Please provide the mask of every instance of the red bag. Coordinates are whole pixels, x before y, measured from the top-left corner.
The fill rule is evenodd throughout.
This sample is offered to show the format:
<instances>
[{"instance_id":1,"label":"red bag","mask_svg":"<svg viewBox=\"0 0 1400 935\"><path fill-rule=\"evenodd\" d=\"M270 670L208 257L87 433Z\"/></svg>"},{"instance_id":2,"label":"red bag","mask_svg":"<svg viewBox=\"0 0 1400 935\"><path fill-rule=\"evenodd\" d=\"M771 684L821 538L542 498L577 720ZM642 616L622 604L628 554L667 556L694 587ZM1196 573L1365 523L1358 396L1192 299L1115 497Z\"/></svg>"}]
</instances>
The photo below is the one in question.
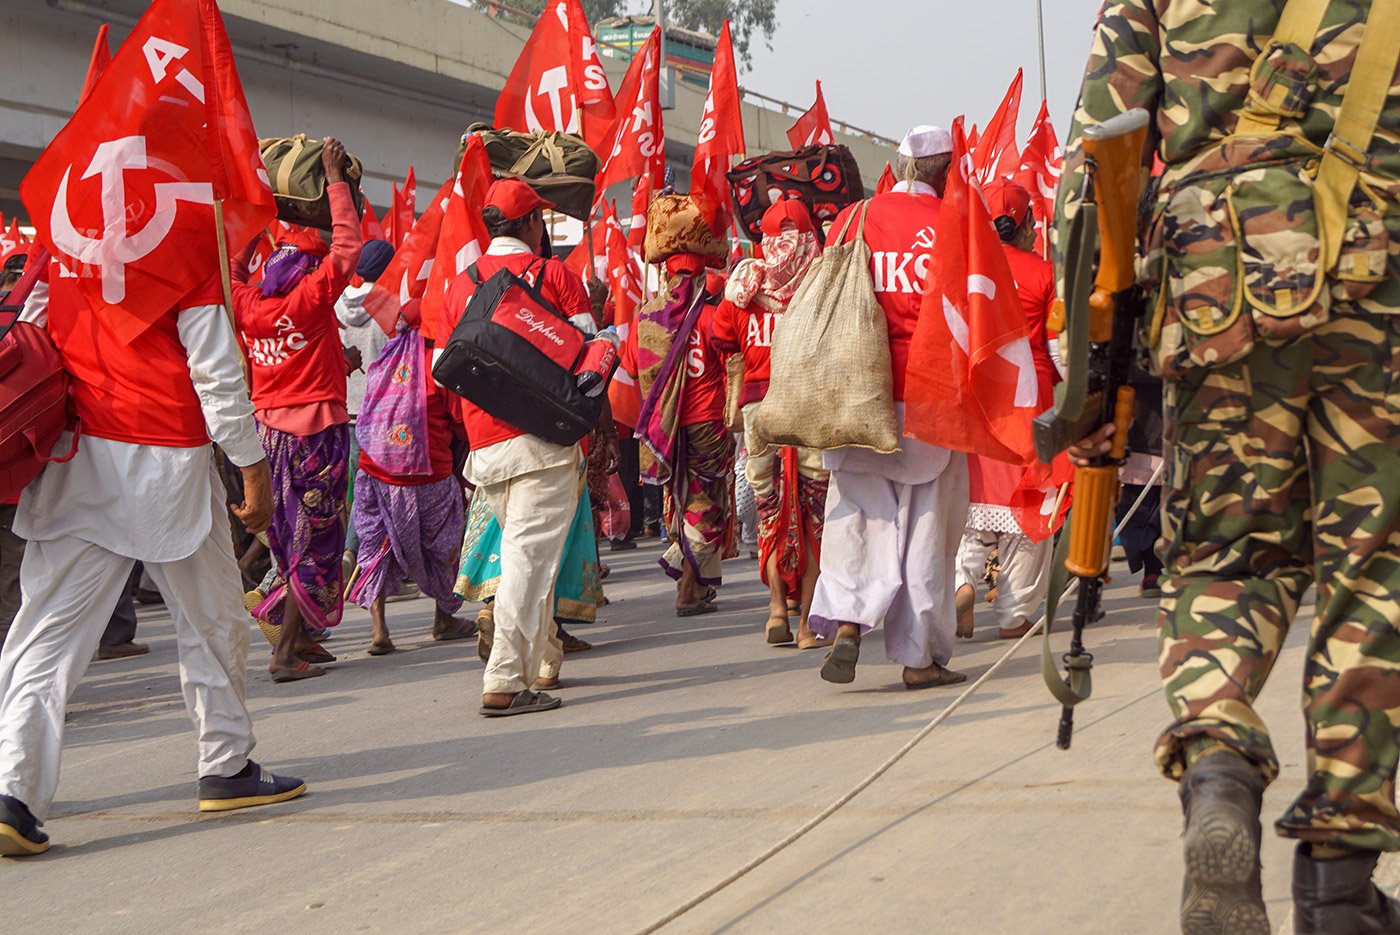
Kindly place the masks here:
<instances>
[{"instance_id":1,"label":"red bag","mask_svg":"<svg viewBox=\"0 0 1400 935\"><path fill-rule=\"evenodd\" d=\"M71 449L62 457L54 458L49 455L63 431L69 427L68 406L68 378L57 350L46 331L30 323L17 321L18 315L40 269L48 264L48 255L41 253L39 257L31 258L30 269L6 298L13 304L0 305L0 502L12 502L50 461L64 462L73 459L77 450L79 433L75 424Z\"/></svg>"},{"instance_id":2,"label":"red bag","mask_svg":"<svg viewBox=\"0 0 1400 935\"><path fill-rule=\"evenodd\" d=\"M602 535L611 539L625 538L629 534L631 527L631 514L630 501L620 476L614 472L609 478L608 487L608 498L601 510Z\"/></svg>"}]
</instances>

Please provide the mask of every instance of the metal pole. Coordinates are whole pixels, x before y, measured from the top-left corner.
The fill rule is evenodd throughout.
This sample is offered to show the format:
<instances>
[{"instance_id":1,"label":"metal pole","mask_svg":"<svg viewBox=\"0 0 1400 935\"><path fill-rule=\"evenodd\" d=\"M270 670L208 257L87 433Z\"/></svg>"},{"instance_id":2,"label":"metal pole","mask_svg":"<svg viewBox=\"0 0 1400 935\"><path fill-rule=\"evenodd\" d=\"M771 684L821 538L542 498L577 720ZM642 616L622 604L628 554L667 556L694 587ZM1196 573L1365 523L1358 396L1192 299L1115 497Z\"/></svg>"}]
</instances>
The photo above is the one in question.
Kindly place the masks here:
<instances>
[{"instance_id":1,"label":"metal pole","mask_svg":"<svg viewBox=\"0 0 1400 935\"><path fill-rule=\"evenodd\" d=\"M1036 0L1038 25L1039 45L1040 87L1043 100L1048 100L1047 91L1046 66L1046 55L1043 0Z\"/></svg>"},{"instance_id":2,"label":"metal pole","mask_svg":"<svg viewBox=\"0 0 1400 935\"><path fill-rule=\"evenodd\" d=\"M661 28L659 51L659 68L664 69L665 65L666 41L664 11L664 5L663 0L654 0L653 7L655 25Z\"/></svg>"}]
</instances>

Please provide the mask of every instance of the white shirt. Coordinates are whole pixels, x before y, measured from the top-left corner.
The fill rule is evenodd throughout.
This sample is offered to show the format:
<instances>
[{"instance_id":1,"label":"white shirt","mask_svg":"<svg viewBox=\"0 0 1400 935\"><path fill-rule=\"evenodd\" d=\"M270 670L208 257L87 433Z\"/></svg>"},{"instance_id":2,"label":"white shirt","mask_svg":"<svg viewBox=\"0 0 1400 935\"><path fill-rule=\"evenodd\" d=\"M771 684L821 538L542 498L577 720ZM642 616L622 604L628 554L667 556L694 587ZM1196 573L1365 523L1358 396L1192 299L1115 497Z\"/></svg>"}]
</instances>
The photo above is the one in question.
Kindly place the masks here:
<instances>
[{"instance_id":1,"label":"white shirt","mask_svg":"<svg viewBox=\"0 0 1400 935\"><path fill-rule=\"evenodd\" d=\"M372 284L366 283L359 286L348 286L337 301L335 308L342 335L342 343L356 348L361 352L362 368L347 376L347 411L353 417L360 413L367 388L367 370L378 357L390 338L364 308L364 299L371 292Z\"/></svg>"},{"instance_id":2,"label":"white shirt","mask_svg":"<svg viewBox=\"0 0 1400 935\"><path fill-rule=\"evenodd\" d=\"M938 197L937 192L932 186L924 182L915 180L916 181L900 181L893 186L890 191L893 193L913 193L930 195Z\"/></svg>"},{"instance_id":3,"label":"white shirt","mask_svg":"<svg viewBox=\"0 0 1400 935\"><path fill-rule=\"evenodd\" d=\"M905 403L896 403L895 407L900 435L901 451L891 454L883 454L864 448L854 447L825 451L823 457L825 468L832 471L878 475L896 483L915 485L931 482L939 477L951 462L951 452L947 449L936 447L904 434L905 414Z\"/></svg>"},{"instance_id":4,"label":"white shirt","mask_svg":"<svg viewBox=\"0 0 1400 935\"><path fill-rule=\"evenodd\" d=\"M225 511L224 494L210 447L182 448L140 445L84 435L73 461L50 464L22 493L13 528L23 539L40 541L66 537L81 539L123 556L155 563L174 561L190 556L210 536L214 516ZM243 374L241 353L222 307L206 305L180 310L177 327L209 434L236 466L247 467L264 459ZM39 282L27 300L22 318L44 327L47 321L48 286ZM71 434L63 433L54 452L65 453L72 444Z\"/></svg>"}]
</instances>

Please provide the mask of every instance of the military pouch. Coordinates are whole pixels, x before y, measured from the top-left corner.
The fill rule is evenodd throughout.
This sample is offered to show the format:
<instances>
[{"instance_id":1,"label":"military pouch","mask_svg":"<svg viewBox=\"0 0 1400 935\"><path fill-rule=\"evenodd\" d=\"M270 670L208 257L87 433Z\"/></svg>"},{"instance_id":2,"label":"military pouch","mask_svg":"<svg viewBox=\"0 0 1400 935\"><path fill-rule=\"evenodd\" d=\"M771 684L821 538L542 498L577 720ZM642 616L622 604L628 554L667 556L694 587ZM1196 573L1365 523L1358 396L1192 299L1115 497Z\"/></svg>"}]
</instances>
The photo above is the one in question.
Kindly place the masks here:
<instances>
[{"instance_id":1,"label":"military pouch","mask_svg":"<svg viewBox=\"0 0 1400 935\"><path fill-rule=\"evenodd\" d=\"M1316 92L1319 74L1316 64L1308 51L1292 43L1279 43L1275 42L1256 60L1251 77L1251 85L1245 109L1249 114L1262 121L1277 123L1283 120L1301 120L1306 116Z\"/></svg>"},{"instance_id":2,"label":"military pouch","mask_svg":"<svg viewBox=\"0 0 1400 935\"><path fill-rule=\"evenodd\" d=\"M1239 239L1239 271L1243 297L1251 311L1256 333L1267 340L1286 340L1311 331L1327 321L1332 300L1321 265L1322 249L1310 167L1291 163L1247 169L1233 176L1228 189L1229 210Z\"/></svg>"},{"instance_id":3,"label":"military pouch","mask_svg":"<svg viewBox=\"0 0 1400 935\"><path fill-rule=\"evenodd\" d=\"M1368 296L1386 277L1389 258L1390 239L1382 209L1366 195L1362 204L1353 204L1346 221L1340 255L1332 274L1332 298L1340 302L1355 302Z\"/></svg>"}]
</instances>

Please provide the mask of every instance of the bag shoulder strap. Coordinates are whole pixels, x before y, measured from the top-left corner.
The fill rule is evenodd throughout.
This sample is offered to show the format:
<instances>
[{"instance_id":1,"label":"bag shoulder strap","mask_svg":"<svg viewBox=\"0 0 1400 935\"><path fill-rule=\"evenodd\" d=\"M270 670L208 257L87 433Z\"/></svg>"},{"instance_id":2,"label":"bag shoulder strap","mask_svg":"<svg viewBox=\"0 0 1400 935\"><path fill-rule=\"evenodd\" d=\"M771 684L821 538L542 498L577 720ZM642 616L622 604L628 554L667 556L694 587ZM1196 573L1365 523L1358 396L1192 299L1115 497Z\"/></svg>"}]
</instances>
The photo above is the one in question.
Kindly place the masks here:
<instances>
[{"instance_id":1,"label":"bag shoulder strap","mask_svg":"<svg viewBox=\"0 0 1400 935\"><path fill-rule=\"evenodd\" d=\"M856 236L857 240L862 239L865 227L866 214L869 204L869 199L861 202L854 212L848 213L840 230L834 239L827 242L833 245L838 245L846 243L846 235L853 220L859 221Z\"/></svg>"},{"instance_id":2,"label":"bag shoulder strap","mask_svg":"<svg viewBox=\"0 0 1400 935\"><path fill-rule=\"evenodd\" d=\"M1328 140L1315 184L1315 196L1323 253L1323 269L1332 270L1339 256L1350 202L1361 172L1369 158L1369 151L1380 116L1385 106L1400 57L1400 0L1372 0L1367 22L1338 115Z\"/></svg>"},{"instance_id":3,"label":"bag shoulder strap","mask_svg":"<svg viewBox=\"0 0 1400 935\"><path fill-rule=\"evenodd\" d=\"M4 339L19 319L26 301L44 268L48 265L49 255L46 250L38 250L17 282L5 296L6 303L0 305L0 342Z\"/></svg>"}]
</instances>

